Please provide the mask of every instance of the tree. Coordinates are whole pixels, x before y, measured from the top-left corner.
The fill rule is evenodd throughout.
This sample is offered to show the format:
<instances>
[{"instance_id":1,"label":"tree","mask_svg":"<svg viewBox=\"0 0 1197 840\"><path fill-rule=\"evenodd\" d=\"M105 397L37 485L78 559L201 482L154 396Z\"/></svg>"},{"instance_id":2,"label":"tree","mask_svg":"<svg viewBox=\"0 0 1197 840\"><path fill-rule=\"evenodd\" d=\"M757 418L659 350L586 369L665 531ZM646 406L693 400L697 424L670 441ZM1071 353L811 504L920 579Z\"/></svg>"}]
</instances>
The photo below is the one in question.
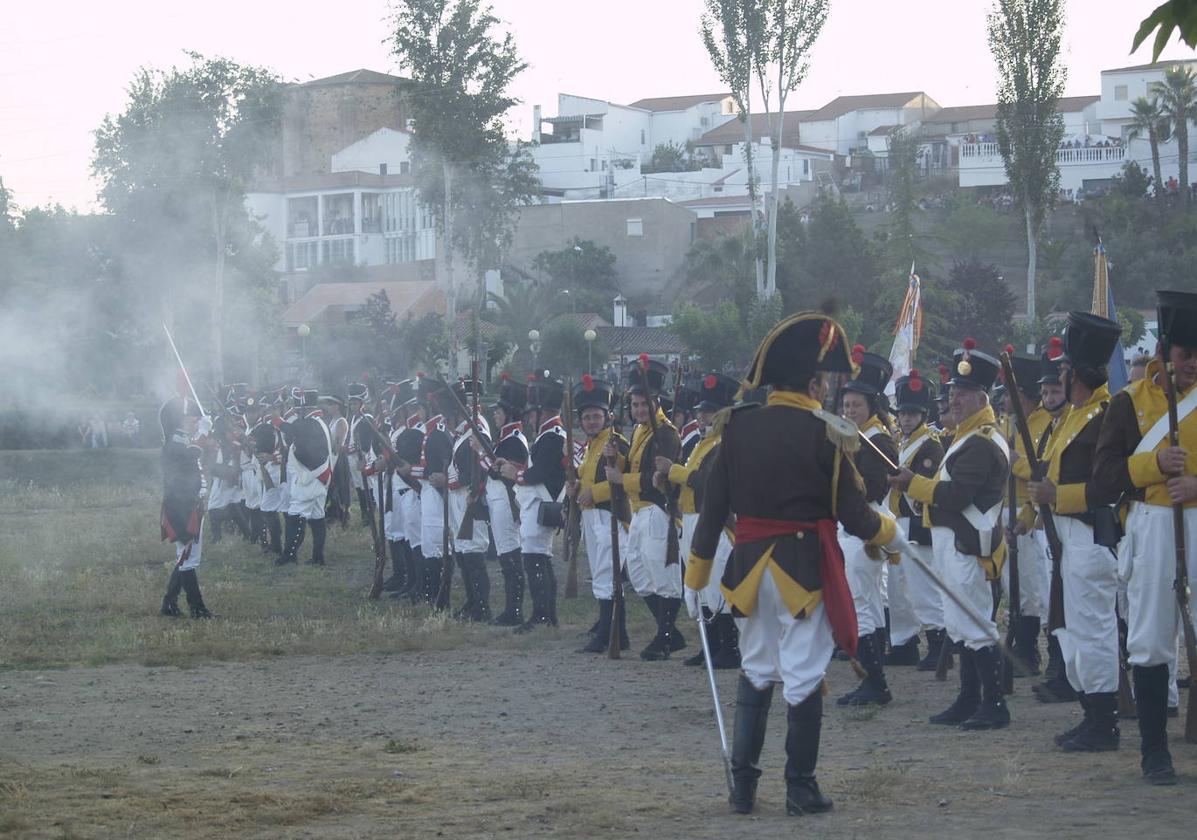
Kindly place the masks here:
<instances>
[{"instance_id":1,"label":"tree","mask_svg":"<svg viewBox=\"0 0 1197 840\"><path fill-rule=\"evenodd\" d=\"M1178 29L1181 40L1190 47L1197 48L1197 0L1169 0L1160 5L1142 22L1133 40L1131 52L1135 52L1152 32L1158 30L1153 43L1152 62L1158 61L1160 55L1169 40L1174 29Z\"/></svg>"},{"instance_id":2,"label":"tree","mask_svg":"<svg viewBox=\"0 0 1197 840\"><path fill-rule=\"evenodd\" d=\"M1116 187L1126 198L1134 200L1142 199L1147 193L1149 185L1149 178L1144 170L1134 160L1128 160L1123 166L1119 175L1115 177Z\"/></svg>"},{"instance_id":3,"label":"tree","mask_svg":"<svg viewBox=\"0 0 1197 840\"><path fill-rule=\"evenodd\" d=\"M964 336L972 336L982 348L998 348L1009 335L1014 312L1015 299L996 266L975 260L954 262L944 287L956 296L953 317L957 330Z\"/></svg>"},{"instance_id":4,"label":"tree","mask_svg":"<svg viewBox=\"0 0 1197 840\"><path fill-rule=\"evenodd\" d=\"M403 373L408 366L408 361L402 347L397 320L386 291L382 289L368 298L365 305L355 318L364 328L369 337L372 350L367 368L372 371L376 379Z\"/></svg>"},{"instance_id":5,"label":"tree","mask_svg":"<svg viewBox=\"0 0 1197 840\"><path fill-rule=\"evenodd\" d=\"M550 310L570 308L574 311L594 311L605 312L618 291L617 273L615 269L616 258L610 249L592 241L574 237L563 249L555 251L542 251L532 260L532 267L548 276L551 281L543 293L548 296Z\"/></svg>"},{"instance_id":6,"label":"tree","mask_svg":"<svg viewBox=\"0 0 1197 840\"><path fill-rule=\"evenodd\" d=\"M1064 23L1063 0L999 0L987 16L989 46L995 60L999 77L997 119L997 135L1006 173L1017 203L1024 213L1028 254L1027 289L1027 318L1036 318L1035 294L1037 242L1045 218L1058 196L1060 177L1056 162L1056 154L1065 129L1056 105L1063 91L1066 72L1060 61L1060 49Z\"/></svg>"},{"instance_id":7,"label":"tree","mask_svg":"<svg viewBox=\"0 0 1197 840\"><path fill-rule=\"evenodd\" d=\"M748 336L742 322L743 314L730 302L722 302L710 313L691 304L682 304L675 313L669 328L686 347L688 351L698 357L704 369L722 370L726 364L740 362L748 352Z\"/></svg>"},{"instance_id":8,"label":"tree","mask_svg":"<svg viewBox=\"0 0 1197 840\"><path fill-rule=\"evenodd\" d=\"M934 235L947 249L950 256L955 259L976 259L995 248L1008 235L1009 219L991 208L970 200L956 200L949 204L947 210Z\"/></svg>"},{"instance_id":9,"label":"tree","mask_svg":"<svg viewBox=\"0 0 1197 840\"><path fill-rule=\"evenodd\" d=\"M583 372L588 372L588 362L593 361L600 370L609 355L607 347L597 338L592 348L585 339L584 332L575 320L559 319L548 324L541 332L541 345L539 357L543 367L547 367L560 377L572 377L576 382Z\"/></svg>"},{"instance_id":10,"label":"tree","mask_svg":"<svg viewBox=\"0 0 1197 840\"><path fill-rule=\"evenodd\" d=\"M436 313L428 313L418 318L408 314L399 326L399 340L408 360L409 367L420 367L435 370L446 362L448 355L448 334L444 321L444 317Z\"/></svg>"},{"instance_id":11,"label":"tree","mask_svg":"<svg viewBox=\"0 0 1197 840\"><path fill-rule=\"evenodd\" d=\"M830 0L762 0L765 38L753 63L753 68L769 128L772 155L771 176L771 190L768 202L768 234L766 258L767 275L763 292L759 297L766 300L777 294L776 271L779 175L785 107L788 94L797 88L809 69L809 54L825 23ZM774 83L776 87L777 112L771 112L770 104Z\"/></svg>"},{"instance_id":12,"label":"tree","mask_svg":"<svg viewBox=\"0 0 1197 840\"><path fill-rule=\"evenodd\" d=\"M1159 150L1160 143L1166 141L1169 135L1169 125L1158 98L1153 96L1150 100L1144 97L1137 97L1131 104L1131 120L1128 135L1129 140L1146 138L1150 144L1156 200L1162 203L1164 199L1164 193Z\"/></svg>"},{"instance_id":13,"label":"tree","mask_svg":"<svg viewBox=\"0 0 1197 840\"><path fill-rule=\"evenodd\" d=\"M789 201L779 211L779 287L787 312L816 308L822 300L834 299L840 307L852 307L858 312L870 312L875 296L879 267L877 250L856 223L851 210L843 200L824 192L816 200L810 211L809 221L804 224L799 221L798 212Z\"/></svg>"},{"instance_id":14,"label":"tree","mask_svg":"<svg viewBox=\"0 0 1197 840\"><path fill-rule=\"evenodd\" d=\"M916 208L915 195L915 179L917 170L918 142L902 125L891 130L887 136L890 199L893 206L893 221L889 231L892 255L902 263L916 261L913 215Z\"/></svg>"},{"instance_id":15,"label":"tree","mask_svg":"<svg viewBox=\"0 0 1197 840\"><path fill-rule=\"evenodd\" d=\"M1183 203L1187 206L1190 201L1190 182L1188 176L1188 123L1197 116L1197 77L1192 69L1182 64L1166 70L1164 82L1156 87L1159 96L1161 113L1168 122L1170 129L1176 140L1179 160L1179 176L1181 193L1185 198Z\"/></svg>"},{"instance_id":16,"label":"tree","mask_svg":"<svg viewBox=\"0 0 1197 840\"><path fill-rule=\"evenodd\" d=\"M106 208L129 223L135 244L169 248L176 275L185 274L177 261L196 246L208 251L212 264L205 305L209 314L211 375L216 382L224 382L224 305L227 261L236 254L257 248L259 237L244 230L253 226L245 208L245 191L255 175L270 161L281 115L281 80L267 69L239 65L229 60L190 53L192 66L167 72L145 69L138 72L129 90L129 103L123 114L106 116L97 132L92 168L102 182L101 198ZM160 283L162 264L151 267Z\"/></svg>"},{"instance_id":17,"label":"tree","mask_svg":"<svg viewBox=\"0 0 1197 840\"><path fill-rule=\"evenodd\" d=\"M708 307L729 299L740 313L746 311L756 296L751 278L754 260L752 229L747 228L742 232L726 234L712 238L699 238L691 245L685 256L683 271L686 278L685 297L688 302Z\"/></svg>"},{"instance_id":18,"label":"tree","mask_svg":"<svg viewBox=\"0 0 1197 840\"><path fill-rule=\"evenodd\" d=\"M541 284L531 282L527 283L509 282L504 285L504 295L489 294L489 302L495 306L483 310L480 317L498 327L497 338L509 346L516 348L513 364L526 370L531 370L532 356L528 349L529 345L528 334L531 330L542 330L555 312L552 298Z\"/></svg>"},{"instance_id":19,"label":"tree","mask_svg":"<svg viewBox=\"0 0 1197 840\"><path fill-rule=\"evenodd\" d=\"M412 141L413 171L423 202L433 209L442 238L438 276L447 300L446 329L455 329L459 288L453 272L453 257L460 238L455 218L467 205L460 187L478 160L500 159L508 144L502 118L517 101L509 92L511 81L528 66L518 56L511 32L498 36L493 33L500 21L482 0L397 0L393 14L392 52L412 79L405 99L416 124ZM449 370L457 370L456 336L447 335ZM508 213L509 208L501 204L493 208L496 214Z\"/></svg>"},{"instance_id":20,"label":"tree","mask_svg":"<svg viewBox=\"0 0 1197 840\"><path fill-rule=\"evenodd\" d=\"M694 162L688 149L683 145L670 141L656 146L647 165L641 168L643 173L668 173L690 171L699 168Z\"/></svg>"},{"instance_id":21,"label":"tree","mask_svg":"<svg viewBox=\"0 0 1197 840\"><path fill-rule=\"evenodd\" d=\"M753 239L760 239L760 216L758 212L758 197L759 179L756 169L750 93L755 63L761 56L762 45L765 38L763 0L706 0L706 9L701 18L700 31L703 43L719 76L730 89L744 133L744 152ZM763 258L754 241L753 256L756 295L761 297L765 291L765 275Z\"/></svg>"}]
</instances>

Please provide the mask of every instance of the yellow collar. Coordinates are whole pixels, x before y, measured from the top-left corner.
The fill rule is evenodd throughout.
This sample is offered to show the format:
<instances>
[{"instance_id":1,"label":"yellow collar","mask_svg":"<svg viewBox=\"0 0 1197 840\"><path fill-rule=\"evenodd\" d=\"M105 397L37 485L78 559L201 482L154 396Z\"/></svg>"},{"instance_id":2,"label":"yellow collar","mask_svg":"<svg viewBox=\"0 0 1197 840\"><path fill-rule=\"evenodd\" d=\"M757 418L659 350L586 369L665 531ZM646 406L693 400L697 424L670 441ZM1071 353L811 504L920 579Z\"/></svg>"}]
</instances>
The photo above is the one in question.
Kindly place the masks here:
<instances>
[{"instance_id":1,"label":"yellow collar","mask_svg":"<svg viewBox=\"0 0 1197 840\"><path fill-rule=\"evenodd\" d=\"M966 435L985 425L991 425L995 423L995 415L991 406L987 405L957 425L953 431L956 440L960 440Z\"/></svg>"},{"instance_id":2,"label":"yellow collar","mask_svg":"<svg viewBox=\"0 0 1197 840\"><path fill-rule=\"evenodd\" d=\"M814 411L822 408L822 404L808 395L799 392L775 390L769 393L766 403L769 407L777 405L796 408L808 411Z\"/></svg>"}]
</instances>

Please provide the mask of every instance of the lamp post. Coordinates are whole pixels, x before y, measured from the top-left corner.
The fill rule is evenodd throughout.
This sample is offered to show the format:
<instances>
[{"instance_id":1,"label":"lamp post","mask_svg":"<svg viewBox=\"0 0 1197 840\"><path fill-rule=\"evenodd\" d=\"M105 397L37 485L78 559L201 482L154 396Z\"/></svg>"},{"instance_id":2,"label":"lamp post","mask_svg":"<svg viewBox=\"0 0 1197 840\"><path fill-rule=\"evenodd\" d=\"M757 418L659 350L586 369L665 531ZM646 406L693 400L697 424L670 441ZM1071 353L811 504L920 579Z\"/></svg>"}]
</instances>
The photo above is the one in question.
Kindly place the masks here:
<instances>
[{"instance_id":1,"label":"lamp post","mask_svg":"<svg viewBox=\"0 0 1197 840\"><path fill-rule=\"evenodd\" d=\"M305 323L301 323L296 330L298 336L301 342L301 378L306 378L307 373L306 352L306 340L311 334L311 327Z\"/></svg>"},{"instance_id":2,"label":"lamp post","mask_svg":"<svg viewBox=\"0 0 1197 840\"><path fill-rule=\"evenodd\" d=\"M529 342L529 348L533 356L533 368L538 370L539 366L538 356L540 349L540 332L534 328L529 331L527 335ZM534 371L539 375L539 370Z\"/></svg>"},{"instance_id":3,"label":"lamp post","mask_svg":"<svg viewBox=\"0 0 1197 840\"><path fill-rule=\"evenodd\" d=\"M584 338L587 343L588 353L588 373L593 374L592 353L593 343L597 337L596 330L588 328L583 335Z\"/></svg>"}]
</instances>

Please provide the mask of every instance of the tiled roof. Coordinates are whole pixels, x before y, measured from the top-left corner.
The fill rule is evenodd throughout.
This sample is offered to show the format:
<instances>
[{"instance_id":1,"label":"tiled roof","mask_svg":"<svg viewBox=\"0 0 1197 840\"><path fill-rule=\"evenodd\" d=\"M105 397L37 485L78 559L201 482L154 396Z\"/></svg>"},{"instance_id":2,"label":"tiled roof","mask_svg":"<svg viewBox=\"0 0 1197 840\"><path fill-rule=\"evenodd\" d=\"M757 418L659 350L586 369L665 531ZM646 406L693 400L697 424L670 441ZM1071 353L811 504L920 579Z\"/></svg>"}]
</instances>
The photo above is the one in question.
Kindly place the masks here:
<instances>
[{"instance_id":1,"label":"tiled roof","mask_svg":"<svg viewBox=\"0 0 1197 840\"><path fill-rule=\"evenodd\" d=\"M351 83L368 84L406 84L409 80L405 78L367 69L360 69L301 83L300 86L305 87L336 85Z\"/></svg>"},{"instance_id":2,"label":"tiled roof","mask_svg":"<svg viewBox=\"0 0 1197 840\"><path fill-rule=\"evenodd\" d=\"M549 323L571 323L576 325L579 330L594 329L612 326L602 315L592 312L582 313L562 313L551 319Z\"/></svg>"},{"instance_id":3,"label":"tiled roof","mask_svg":"<svg viewBox=\"0 0 1197 840\"><path fill-rule=\"evenodd\" d=\"M1087 95L1083 96L1061 97L1057 103L1057 111L1060 113L1071 113L1081 111L1087 106L1097 102L1101 99L1100 95Z\"/></svg>"},{"instance_id":4,"label":"tiled roof","mask_svg":"<svg viewBox=\"0 0 1197 840\"><path fill-rule=\"evenodd\" d=\"M665 97L645 98L630 103L628 107L637 108L657 112L664 111L683 110L696 105L709 102L717 102L732 95L729 91L721 93Z\"/></svg>"},{"instance_id":5,"label":"tiled roof","mask_svg":"<svg viewBox=\"0 0 1197 840\"><path fill-rule=\"evenodd\" d=\"M1180 59L1176 60L1169 60L1147 64L1102 70L1101 73L1114 73L1149 70L1166 70L1178 65L1190 64L1197 63L1197 59Z\"/></svg>"},{"instance_id":6,"label":"tiled roof","mask_svg":"<svg viewBox=\"0 0 1197 840\"><path fill-rule=\"evenodd\" d=\"M845 96L837 97L807 117L807 122L820 121L833 119L856 110L882 108L900 108L920 96L926 95L921 91Z\"/></svg>"},{"instance_id":7,"label":"tiled roof","mask_svg":"<svg viewBox=\"0 0 1197 840\"><path fill-rule=\"evenodd\" d=\"M955 106L943 108L924 121L924 124L937 124L959 122L974 120L987 120L996 118L996 104L987 104L985 105Z\"/></svg>"},{"instance_id":8,"label":"tiled roof","mask_svg":"<svg viewBox=\"0 0 1197 840\"><path fill-rule=\"evenodd\" d=\"M287 326L295 326L315 320L329 308L350 311L362 308L370 297L380 291L386 291L393 312L400 318L410 314L417 317L432 312L443 312L445 307L443 296L432 280L394 280L390 281L377 281L322 283L315 285L286 309L281 318L282 323Z\"/></svg>"},{"instance_id":9,"label":"tiled roof","mask_svg":"<svg viewBox=\"0 0 1197 840\"><path fill-rule=\"evenodd\" d=\"M882 125L877 127L869 132L869 136L882 136L887 135L897 127L893 125Z\"/></svg>"},{"instance_id":10,"label":"tiled roof","mask_svg":"<svg viewBox=\"0 0 1197 840\"><path fill-rule=\"evenodd\" d=\"M609 326L596 328L599 338L612 355L634 355L645 353L652 355L679 354L686 351L686 347L668 327L619 327Z\"/></svg>"},{"instance_id":11,"label":"tiled roof","mask_svg":"<svg viewBox=\"0 0 1197 840\"><path fill-rule=\"evenodd\" d=\"M744 127L742 122L737 118L728 121L705 133L695 141L695 145L702 146L728 145L743 141L744 137ZM783 123L783 144L790 148L794 147L800 137L799 122L807 119L813 110L785 111ZM754 113L750 115L753 139L758 141L768 135L768 123L764 113Z\"/></svg>"}]
</instances>

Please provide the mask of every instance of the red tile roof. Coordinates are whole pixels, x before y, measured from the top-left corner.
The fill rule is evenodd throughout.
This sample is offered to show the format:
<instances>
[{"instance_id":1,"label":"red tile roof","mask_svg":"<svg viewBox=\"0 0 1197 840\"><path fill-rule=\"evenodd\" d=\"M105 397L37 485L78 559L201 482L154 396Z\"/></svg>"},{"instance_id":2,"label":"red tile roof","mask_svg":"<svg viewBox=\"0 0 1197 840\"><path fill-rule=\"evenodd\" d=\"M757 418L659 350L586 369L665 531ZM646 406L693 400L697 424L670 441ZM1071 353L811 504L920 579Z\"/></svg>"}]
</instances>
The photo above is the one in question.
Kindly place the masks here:
<instances>
[{"instance_id":1,"label":"red tile roof","mask_svg":"<svg viewBox=\"0 0 1197 840\"><path fill-rule=\"evenodd\" d=\"M996 104L987 104L985 105L955 106L943 108L924 121L924 123L932 123L939 124L977 120L991 120L996 118Z\"/></svg>"},{"instance_id":2,"label":"red tile roof","mask_svg":"<svg viewBox=\"0 0 1197 840\"><path fill-rule=\"evenodd\" d=\"M695 146L712 146L733 144L744 140L744 124L737 118L728 121L705 133L695 141ZM783 144L790 148L794 148L800 135L799 123L807 119L813 111L805 110L785 111L783 123ZM768 135L768 123L764 113L754 113L750 115L753 140L758 140Z\"/></svg>"},{"instance_id":3,"label":"red tile roof","mask_svg":"<svg viewBox=\"0 0 1197 840\"><path fill-rule=\"evenodd\" d=\"M329 86L353 83L362 84L391 84L396 85L405 84L411 80L405 78L367 69L360 69L331 76L300 83L301 87Z\"/></svg>"},{"instance_id":4,"label":"red tile roof","mask_svg":"<svg viewBox=\"0 0 1197 840\"><path fill-rule=\"evenodd\" d=\"M655 112L679 110L683 110L696 105L711 102L717 102L731 96L731 92L720 92L722 93L648 98L643 98L632 103L627 107L638 108Z\"/></svg>"},{"instance_id":5,"label":"red tile roof","mask_svg":"<svg viewBox=\"0 0 1197 840\"><path fill-rule=\"evenodd\" d=\"M1100 95L1087 95L1083 96L1061 97L1057 103L1057 111L1060 113L1072 113L1081 111L1089 105L1097 102L1101 99Z\"/></svg>"},{"instance_id":6,"label":"red tile roof","mask_svg":"<svg viewBox=\"0 0 1197 840\"><path fill-rule=\"evenodd\" d=\"M287 308L281 319L284 326L294 326L312 321L320 317L328 310L352 311L362 308L370 297L380 291L386 291L393 312L400 318L410 314L416 317L432 312L444 312L445 304L443 297L435 282L430 280L393 280L331 283L320 283L314 286Z\"/></svg>"},{"instance_id":7,"label":"red tile roof","mask_svg":"<svg viewBox=\"0 0 1197 840\"><path fill-rule=\"evenodd\" d=\"M897 108L904 107L913 100L926 94L921 91L843 96L837 97L807 117L807 122L831 120L856 110L886 108Z\"/></svg>"}]
</instances>

